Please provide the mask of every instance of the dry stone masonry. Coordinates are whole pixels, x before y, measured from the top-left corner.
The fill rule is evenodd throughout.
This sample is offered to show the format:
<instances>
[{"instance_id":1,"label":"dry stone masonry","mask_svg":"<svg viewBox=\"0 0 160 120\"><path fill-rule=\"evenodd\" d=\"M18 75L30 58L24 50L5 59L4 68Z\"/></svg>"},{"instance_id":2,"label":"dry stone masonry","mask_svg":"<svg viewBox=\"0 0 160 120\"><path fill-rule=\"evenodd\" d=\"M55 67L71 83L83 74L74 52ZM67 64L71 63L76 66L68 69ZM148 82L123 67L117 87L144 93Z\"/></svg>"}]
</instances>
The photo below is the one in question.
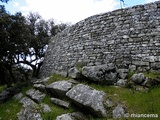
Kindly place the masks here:
<instances>
[{"instance_id":1,"label":"dry stone masonry","mask_svg":"<svg viewBox=\"0 0 160 120\"><path fill-rule=\"evenodd\" d=\"M130 8L120 9L110 12L93 16L92 16L73 25L51 39L45 58L43 66L41 70L41 76L44 77L49 76L50 74L58 72L64 75L68 74L67 72L70 68L78 66L93 66L111 63L115 64L117 68L121 69L128 68L133 65L135 65L137 70L141 71L152 70L150 69L156 70L160 69L160 8L160 1L143 5L138 5Z\"/></svg>"}]
</instances>

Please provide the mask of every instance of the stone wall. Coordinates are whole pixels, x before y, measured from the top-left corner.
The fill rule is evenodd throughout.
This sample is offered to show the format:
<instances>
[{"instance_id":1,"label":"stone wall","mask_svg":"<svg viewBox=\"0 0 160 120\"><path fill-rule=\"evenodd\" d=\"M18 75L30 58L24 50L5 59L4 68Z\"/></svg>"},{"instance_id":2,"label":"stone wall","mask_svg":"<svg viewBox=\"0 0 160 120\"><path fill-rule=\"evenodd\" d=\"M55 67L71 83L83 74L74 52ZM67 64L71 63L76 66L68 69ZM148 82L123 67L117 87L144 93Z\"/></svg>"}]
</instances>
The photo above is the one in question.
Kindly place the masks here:
<instances>
[{"instance_id":1,"label":"stone wall","mask_svg":"<svg viewBox=\"0 0 160 120\"><path fill-rule=\"evenodd\" d=\"M62 72L63 74L67 74L67 70L74 66L82 67L83 66L91 66L105 64L109 63L113 63L119 68L127 68L132 65L134 65L140 70L148 70L152 69L156 70L160 69L160 1L148 4L140 5L128 8L116 10L111 12L95 15L77 23L66 29L55 37L51 39L45 58L44 63L41 70L41 76L45 77L53 73L58 72Z\"/></svg>"}]
</instances>

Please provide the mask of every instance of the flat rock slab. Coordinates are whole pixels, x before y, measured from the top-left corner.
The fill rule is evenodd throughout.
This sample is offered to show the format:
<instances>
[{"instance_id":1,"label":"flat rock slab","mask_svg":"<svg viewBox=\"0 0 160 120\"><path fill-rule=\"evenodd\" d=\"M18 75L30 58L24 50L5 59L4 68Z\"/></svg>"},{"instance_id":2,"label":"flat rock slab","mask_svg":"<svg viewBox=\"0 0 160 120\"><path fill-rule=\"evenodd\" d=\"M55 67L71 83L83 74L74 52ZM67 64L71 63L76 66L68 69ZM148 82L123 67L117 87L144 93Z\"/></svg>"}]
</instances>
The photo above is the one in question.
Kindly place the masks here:
<instances>
[{"instance_id":1,"label":"flat rock slab","mask_svg":"<svg viewBox=\"0 0 160 120\"><path fill-rule=\"evenodd\" d=\"M34 102L34 101L27 97L23 97L20 101L21 104L22 102L23 106L37 106L38 104Z\"/></svg>"},{"instance_id":2,"label":"flat rock slab","mask_svg":"<svg viewBox=\"0 0 160 120\"><path fill-rule=\"evenodd\" d=\"M92 88L86 85L80 84L78 84L66 93L66 96L69 98L80 107L84 107L84 110L86 110L90 111L94 115L101 117L106 117L107 113L106 115L106 110L103 103L104 99L106 94L102 91L99 91Z\"/></svg>"},{"instance_id":3,"label":"flat rock slab","mask_svg":"<svg viewBox=\"0 0 160 120\"><path fill-rule=\"evenodd\" d=\"M27 96L33 100L38 103L42 102L44 98L44 97L47 95L43 93L38 90L32 89L31 89L27 91L26 94Z\"/></svg>"},{"instance_id":4,"label":"flat rock slab","mask_svg":"<svg viewBox=\"0 0 160 120\"><path fill-rule=\"evenodd\" d=\"M83 114L79 112L73 112L75 113L71 113L60 115L62 116L57 116L56 120L87 120Z\"/></svg>"},{"instance_id":5,"label":"flat rock slab","mask_svg":"<svg viewBox=\"0 0 160 120\"><path fill-rule=\"evenodd\" d=\"M43 120L39 112L38 111L38 104L34 102L34 101L27 97L25 97L21 99L20 102L21 104L22 102L23 106L20 112L18 113L17 114L18 120Z\"/></svg>"},{"instance_id":6,"label":"flat rock slab","mask_svg":"<svg viewBox=\"0 0 160 120\"><path fill-rule=\"evenodd\" d=\"M74 84L73 83L68 81L63 80L61 81L55 82L47 86L46 89L54 95L58 97L65 97L66 92L70 90L73 86Z\"/></svg>"},{"instance_id":7,"label":"flat rock slab","mask_svg":"<svg viewBox=\"0 0 160 120\"><path fill-rule=\"evenodd\" d=\"M51 102L55 104L65 108L69 108L70 104L70 103L67 102L56 98L51 98Z\"/></svg>"}]
</instances>

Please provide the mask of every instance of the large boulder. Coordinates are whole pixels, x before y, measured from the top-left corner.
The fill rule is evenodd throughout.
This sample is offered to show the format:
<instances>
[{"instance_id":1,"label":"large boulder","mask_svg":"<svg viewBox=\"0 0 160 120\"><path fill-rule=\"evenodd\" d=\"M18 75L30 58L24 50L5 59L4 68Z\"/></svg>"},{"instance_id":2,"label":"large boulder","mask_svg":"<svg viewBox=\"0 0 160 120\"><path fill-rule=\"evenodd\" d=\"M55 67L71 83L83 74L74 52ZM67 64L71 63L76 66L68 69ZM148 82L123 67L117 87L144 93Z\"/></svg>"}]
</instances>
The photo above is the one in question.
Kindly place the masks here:
<instances>
[{"instance_id":1,"label":"large boulder","mask_svg":"<svg viewBox=\"0 0 160 120\"><path fill-rule=\"evenodd\" d=\"M106 95L103 91L99 91L92 88L86 85L80 84L79 84L75 86L70 90L66 93L66 95L69 99L70 98L73 103L77 104L77 106L84 108L84 111L90 112L99 117L105 117L107 116L106 111L106 110L103 103L104 101L105 95Z\"/></svg>"},{"instance_id":2,"label":"large boulder","mask_svg":"<svg viewBox=\"0 0 160 120\"><path fill-rule=\"evenodd\" d=\"M65 97L66 92L68 91L72 88L74 84L72 82L63 80L61 81L54 82L47 86L46 89L51 93L57 97Z\"/></svg>"},{"instance_id":3,"label":"large boulder","mask_svg":"<svg viewBox=\"0 0 160 120\"><path fill-rule=\"evenodd\" d=\"M88 67L86 66L82 68L82 74L86 77L93 81L109 85L111 84L115 84L113 83L116 82L117 78L117 72L116 72L114 64L110 63L111 64L107 64L96 66L88 66Z\"/></svg>"}]
</instances>

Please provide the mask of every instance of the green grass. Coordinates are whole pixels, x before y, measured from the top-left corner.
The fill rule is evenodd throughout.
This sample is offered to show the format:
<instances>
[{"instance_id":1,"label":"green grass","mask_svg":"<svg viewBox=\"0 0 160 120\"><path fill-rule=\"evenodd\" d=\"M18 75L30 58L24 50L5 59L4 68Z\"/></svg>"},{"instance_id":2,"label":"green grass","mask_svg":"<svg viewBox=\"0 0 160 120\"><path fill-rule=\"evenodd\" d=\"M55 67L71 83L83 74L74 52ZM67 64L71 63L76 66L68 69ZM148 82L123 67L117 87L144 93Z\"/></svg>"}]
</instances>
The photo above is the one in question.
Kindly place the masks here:
<instances>
[{"instance_id":1,"label":"green grass","mask_svg":"<svg viewBox=\"0 0 160 120\"><path fill-rule=\"evenodd\" d=\"M120 103L124 105L125 105L127 111L131 114L158 114L160 118L160 87L158 86L151 88L146 92L139 92L132 89L129 89L124 87L120 87L110 86L92 83L88 83L85 79L84 81L83 79L82 84L90 85L89 86L98 90L104 91L107 95L106 99L107 98L109 98L115 102L113 103ZM3 104L0 104L0 120L16 120L17 118L17 114L20 110L22 106L18 101L12 99L7 102ZM43 113L41 114L43 119L46 120L55 120L57 116L64 114L69 113L76 111L78 111L73 107L72 107L68 109L59 107L58 105L54 105L50 100L51 97L48 95L47 94L43 102L44 103L49 105L52 111L48 113ZM55 74L50 78L49 83L50 83L61 80L67 80L71 78L66 78L60 75ZM88 120L106 120L106 118L96 118L92 116L88 115ZM146 77L147 75L152 78L159 76L160 75L156 73L152 74L145 74ZM28 86L30 87L23 88L22 92L24 96L26 92L26 91L33 87ZM146 118L129 118L129 120L146 120ZM157 118L148 118L148 120L153 119L157 120L155 119ZM122 120L124 119L123 117ZM1 86L0 88L1 90Z\"/></svg>"},{"instance_id":2,"label":"green grass","mask_svg":"<svg viewBox=\"0 0 160 120\"><path fill-rule=\"evenodd\" d=\"M55 120L57 116L59 116L63 114L70 113L75 111L73 107L68 108L70 109L59 107L61 106L56 105L52 103L51 102L50 98L51 98L48 94L45 98L43 103L48 104L50 106L51 110L51 112L45 113L42 114L42 118L45 120Z\"/></svg>"},{"instance_id":3,"label":"green grass","mask_svg":"<svg viewBox=\"0 0 160 120\"><path fill-rule=\"evenodd\" d=\"M18 118L17 117L17 113L20 112L21 108L22 108L22 104L20 103L18 102L20 101L13 99L8 100L7 102L0 104L0 120L17 120ZM31 88L33 87L29 86L28 87L24 87L22 90L22 94L25 95L26 91L30 89ZM5 88L5 86L1 86L3 87L0 87L0 89L3 88Z\"/></svg>"},{"instance_id":4,"label":"green grass","mask_svg":"<svg viewBox=\"0 0 160 120\"><path fill-rule=\"evenodd\" d=\"M50 78L47 84L52 84L50 83L62 80L68 80L72 78L62 76L62 75L57 74L53 74Z\"/></svg>"},{"instance_id":5,"label":"green grass","mask_svg":"<svg viewBox=\"0 0 160 120\"><path fill-rule=\"evenodd\" d=\"M130 89L123 87L108 86L99 84L91 83L91 84L89 83L85 80L83 80L82 83L90 86L93 88L106 92L107 96L108 97L112 99L115 103L119 103L124 104L127 110L130 114L156 114L160 115L160 101L159 103L160 97L160 89L158 86L150 89L148 92L139 92L132 89ZM146 77L148 76L151 78L155 78L160 75L160 74L156 73L147 73L149 74L144 73ZM96 118L89 116L89 120L106 120L103 118ZM59 75L54 75L54 80L56 77L56 80L64 80L64 78L62 79L61 78ZM60 110L62 109L58 110L60 108L57 108L57 112L60 116L63 112ZM130 74L130 78L134 73L136 72L131 72ZM128 118L132 120L137 119L137 118ZM147 119L145 118L138 118L140 120ZM66 80L68 79L67 77ZM154 119L156 119L155 117Z\"/></svg>"},{"instance_id":6,"label":"green grass","mask_svg":"<svg viewBox=\"0 0 160 120\"><path fill-rule=\"evenodd\" d=\"M160 73L156 72L148 72L144 73L145 77L151 78L154 79L160 76Z\"/></svg>"},{"instance_id":7,"label":"green grass","mask_svg":"<svg viewBox=\"0 0 160 120\"><path fill-rule=\"evenodd\" d=\"M18 118L17 117L17 113L21 110L22 106L23 105L19 103L19 101L12 99L10 99L10 100L3 104L0 104L0 120L17 120Z\"/></svg>"},{"instance_id":8,"label":"green grass","mask_svg":"<svg viewBox=\"0 0 160 120\"><path fill-rule=\"evenodd\" d=\"M127 109L127 111L131 114L156 114L160 115L160 88L158 87L153 88L149 90L150 91L143 93L145 92L139 92L129 89L120 87L108 86L100 86L95 84L91 84L90 86L96 89L100 90L105 91L110 98L117 103L120 103L125 105ZM143 120L143 118L139 118L139 120ZM136 119L134 118L129 118L132 119Z\"/></svg>"}]
</instances>

